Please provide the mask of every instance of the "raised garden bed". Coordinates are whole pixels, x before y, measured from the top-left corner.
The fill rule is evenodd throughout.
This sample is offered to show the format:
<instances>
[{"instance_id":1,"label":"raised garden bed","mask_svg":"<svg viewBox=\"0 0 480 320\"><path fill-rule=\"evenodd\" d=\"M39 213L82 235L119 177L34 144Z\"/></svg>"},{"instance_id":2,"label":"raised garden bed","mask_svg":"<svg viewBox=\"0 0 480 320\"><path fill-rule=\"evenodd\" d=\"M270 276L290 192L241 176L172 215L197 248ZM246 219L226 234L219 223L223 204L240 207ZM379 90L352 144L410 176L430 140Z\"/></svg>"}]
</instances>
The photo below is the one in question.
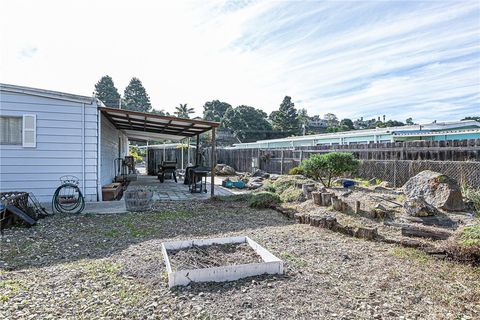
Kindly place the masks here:
<instances>
[{"instance_id":1,"label":"raised garden bed","mask_svg":"<svg viewBox=\"0 0 480 320\"><path fill-rule=\"evenodd\" d=\"M283 262L257 243L246 236L235 237L191 240L185 241L174 241L162 243L162 251L165 262L168 275L168 281L169 287L181 285L187 285L191 282L220 282L236 280L247 277L265 274L283 274Z\"/></svg>"}]
</instances>

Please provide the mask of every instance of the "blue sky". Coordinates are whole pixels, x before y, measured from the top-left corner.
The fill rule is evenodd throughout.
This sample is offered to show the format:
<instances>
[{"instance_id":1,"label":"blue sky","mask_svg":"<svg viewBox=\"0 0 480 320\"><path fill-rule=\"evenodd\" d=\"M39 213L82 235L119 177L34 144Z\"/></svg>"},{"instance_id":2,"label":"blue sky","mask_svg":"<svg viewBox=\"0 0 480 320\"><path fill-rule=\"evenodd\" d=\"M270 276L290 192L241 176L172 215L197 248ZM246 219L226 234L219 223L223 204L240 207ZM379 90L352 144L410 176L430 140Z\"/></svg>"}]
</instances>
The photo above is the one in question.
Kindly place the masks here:
<instances>
[{"instance_id":1,"label":"blue sky","mask_svg":"<svg viewBox=\"0 0 480 320\"><path fill-rule=\"evenodd\" d=\"M415 121L456 120L468 115L480 115L480 1L308 1L210 1L185 2L134 1L20 1L3 2L0 14L1 40L0 81L10 83L90 95L95 82L104 74L110 74L122 93L132 75L139 77L143 82L155 108L170 111L180 103L187 103L199 112L205 100L220 99L234 105L245 104L257 107L269 112L277 108L285 95L290 95L298 107L306 108L311 115L332 112L342 118L375 117L385 114L387 118L403 120L412 116Z\"/></svg>"}]
</instances>

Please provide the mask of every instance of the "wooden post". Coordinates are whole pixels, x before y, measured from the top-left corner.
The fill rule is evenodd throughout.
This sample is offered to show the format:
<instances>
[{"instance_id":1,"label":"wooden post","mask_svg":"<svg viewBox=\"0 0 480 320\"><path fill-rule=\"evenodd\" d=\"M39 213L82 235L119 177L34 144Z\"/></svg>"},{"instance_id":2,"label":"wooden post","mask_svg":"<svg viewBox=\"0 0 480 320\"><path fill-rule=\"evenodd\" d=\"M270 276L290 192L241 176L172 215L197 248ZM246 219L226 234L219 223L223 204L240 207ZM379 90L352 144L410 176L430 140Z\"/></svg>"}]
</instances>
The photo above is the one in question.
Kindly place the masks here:
<instances>
[{"instance_id":1,"label":"wooden post","mask_svg":"<svg viewBox=\"0 0 480 320\"><path fill-rule=\"evenodd\" d=\"M281 153L281 159L280 174L283 175L284 159L284 151L282 148Z\"/></svg>"},{"instance_id":2,"label":"wooden post","mask_svg":"<svg viewBox=\"0 0 480 320\"><path fill-rule=\"evenodd\" d=\"M195 159L195 165L199 165L199 136L197 133L196 138L196 142Z\"/></svg>"},{"instance_id":3,"label":"wooden post","mask_svg":"<svg viewBox=\"0 0 480 320\"><path fill-rule=\"evenodd\" d=\"M212 139L211 158L211 196L214 196L214 191L215 185L214 187L215 179L215 169L214 171L216 164L216 153L215 149L216 137L215 132L216 134L216 128L214 127L212 127Z\"/></svg>"}]
</instances>

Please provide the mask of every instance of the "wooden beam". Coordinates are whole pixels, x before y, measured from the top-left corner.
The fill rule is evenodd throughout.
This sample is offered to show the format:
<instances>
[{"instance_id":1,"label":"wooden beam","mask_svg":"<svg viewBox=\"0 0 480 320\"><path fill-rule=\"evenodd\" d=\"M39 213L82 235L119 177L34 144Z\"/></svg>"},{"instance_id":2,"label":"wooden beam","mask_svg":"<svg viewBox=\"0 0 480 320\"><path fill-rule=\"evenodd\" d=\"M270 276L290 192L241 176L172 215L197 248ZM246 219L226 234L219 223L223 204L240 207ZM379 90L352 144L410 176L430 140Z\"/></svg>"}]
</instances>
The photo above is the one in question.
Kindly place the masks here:
<instances>
[{"instance_id":1,"label":"wooden beam","mask_svg":"<svg viewBox=\"0 0 480 320\"><path fill-rule=\"evenodd\" d=\"M199 150L200 152L199 147L200 143L199 139L200 135L198 133L196 136L196 141L195 158L195 165L199 165L199 153L200 155Z\"/></svg>"},{"instance_id":2,"label":"wooden beam","mask_svg":"<svg viewBox=\"0 0 480 320\"><path fill-rule=\"evenodd\" d=\"M216 164L216 152L215 148L216 140L216 128L214 127L212 127L212 139L211 158L211 197L215 196L214 195L215 185L215 169L214 171Z\"/></svg>"},{"instance_id":3,"label":"wooden beam","mask_svg":"<svg viewBox=\"0 0 480 320\"><path fill-rule=\"evenodd\" d=\"M144 131L142 128L134 127L133 131L146 132L156 133L158 134L164 134L175 135L185 137L192 137L199 133L195 132L187 132L179 133L178 131L166 130L162 131L162 133L159 132L158 130L146 128ZM121 125L116 127L118 129L128 130L132 130L129 126L125 125Z\"/></svg>"},{"instance_id":4,"label":"wooden beam","mask_svg":"<svg viewBox=\"0 0 480 320\"><path fill-rule=\"evenodd\" d=\"M164 129L165 131L167 127L169 127L172 121L173 120L169 120L168 122L161 131L160 133L163 133Z\"/></svg>"},{"instance_id":5,"label":"wooden beam","mask_svg":"<svg viewBox=\"0 0 480 320\"><path fill-rule=\"evenodd\" d=\"M129 123L131 128L133 129L133 127L129 114L126 114L128 122Z\"/></svg>"}]
</instances>

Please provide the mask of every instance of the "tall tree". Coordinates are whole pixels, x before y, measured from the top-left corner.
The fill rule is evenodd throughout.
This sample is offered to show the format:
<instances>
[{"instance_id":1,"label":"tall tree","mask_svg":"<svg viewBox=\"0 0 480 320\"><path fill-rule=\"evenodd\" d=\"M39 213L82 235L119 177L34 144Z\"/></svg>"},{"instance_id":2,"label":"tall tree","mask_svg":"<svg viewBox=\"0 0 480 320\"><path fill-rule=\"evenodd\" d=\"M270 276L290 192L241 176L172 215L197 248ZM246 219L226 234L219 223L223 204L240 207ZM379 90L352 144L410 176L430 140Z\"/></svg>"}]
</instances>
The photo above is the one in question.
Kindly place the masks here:
<instances>
[{"instance_id":1,"label":"tall tree","mask_svg":"<svg viewBox=\"0 0 480 320\"><path fill-rule=\"evenodd\" d=\"M304 108L298 110L298 114L297 117L301 132L304 136L306 133L306 129L308 125L309 119L310 119L308 115L307 110Z\"/></svg>"},{"instance_id":2,"label":"tall tree","mask_svg":"<svg viewBox=\"0 0 480 320\"><path fill-rule=\"evenodd\" d=\"M412 117L410 117L406 119L405 123L408 125L414 125L414 123Z\"/></svg>"},{"instance_id":3,"label":"tall tree","mask_svg":"<svg viewBox=\"0 0 480 320\"><path fill-rule=\"evenodd\" d=\"M105 106L113 108L119 108L120 99L121 97L117 89L114 85L113 79L109 76L105 74L95 85L95 91L97 98L105 104Z\"/></svg>"},{"instance_id":4,"label":"tall tree","mask_svg":"<svg viewBox=\"0 0 480 320\"><path fill-rule=\"evenodd\" d=\"M235 108L231 108L227 110L224 116L224 121L225 127L231 129L236 137L243 142L255 141L261 139L265 139L272 132L272 126L267 120L267 114L263 111L250 106L241 105Z\"/></svg>"},{"instance_id":5,"label":"tall tree","mask_svg":"<svg viewBox=\"0 0 480 320\"><path fill-rule=\"evenodd\" d=\"M226 102L222 102L218 100L212 100L214 101L209 101L204 104L203 109L204 107L203 114L203 119L211 121L223 122L222 121L227 110L232 108L232 106Z\"/></svg>"},{"instance_id":6,"label":"tall tree","mask_svg":"<svg viewBox=\"0 0 480 320\"><path fill-rule=\"evenodd\" d=\"M348 130L352 130L354 129L354 125L352 120L347 118L340 120L340 126L343 127L347 128ZM344 131L346 131L345 129Z\"/></svg>"},{"instance_id":7,"label":"tall tree","mask_svg":"<svg viewBox=\"0 0 480 320\"><path fill-rule=\"evenodd\" d=\"M152 108L149 97L146 91L141 82L137 77L133 77L127 87L125 88L123 105L125 109L134 111L147 112Z\"/></svg>"},{"instance_id":8,"label":"tall tree","mask_svg":"<svg viewBox=\"0 0 480 320\"><path fill-rule=\"evenodd\" d=\"M297 111L292 101L290 96L285 96L282 102L278 111L272 113L270 117L273 123L274 129L282 131L286 133L295 134L299 133L299 121L297 117L298 115Z\"/></svg>"},{"instance_id":9,"label":"tall tree","mask_svg":"<svg viewBox=\"0 0 480 320\"><path fill-rule=\"evenodd\" d=\"M336 115L332 113L327 113L326 115L325 113L324 119L327 121L328 127L335 127L339 125L339 123L338 119Z\"/></svg>"},{"instance_id":10,"label":"tall tree","mask_svg":"<svg viewBox=\"0 0 480 320\"><path fill-rule=\"evenodd\" d=\"M177 110L173 113L178 116L176 117L185 118L190 118L190 114L191 114L195 113L194 108L190 108L186 105L188 104L180 104L179 106L174 109Z\"/></svg>"}]
</instances>

